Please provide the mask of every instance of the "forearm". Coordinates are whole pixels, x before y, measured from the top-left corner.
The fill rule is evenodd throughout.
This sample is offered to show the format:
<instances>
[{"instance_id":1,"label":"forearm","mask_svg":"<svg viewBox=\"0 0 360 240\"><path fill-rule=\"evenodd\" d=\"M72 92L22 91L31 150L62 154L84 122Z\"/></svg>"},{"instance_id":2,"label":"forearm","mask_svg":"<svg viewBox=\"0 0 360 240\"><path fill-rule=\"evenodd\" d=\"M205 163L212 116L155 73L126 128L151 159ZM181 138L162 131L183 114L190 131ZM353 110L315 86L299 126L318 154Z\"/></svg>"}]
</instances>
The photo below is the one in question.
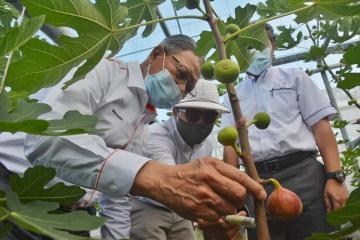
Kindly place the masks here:
<instances>
[{"instance_id":1,"label":"forearm","mask_svg":"<svg viewBox=\"0 0 360 240\"><path fill-rule=\"evenodd\" d=\"M129 191L133 183L134 178L139 170L149 159L123 150L116 150L107 147L100 137L93 135L85 135L81 135L62 137L45 137L27 136L25 142L25 156L35 165L42 165L53 168L57 171L57 176L71 183L79 185L87 188L96 189L107 194L117 196L125 196Z\"/></svg>"},{"instance_id":2,"label":"forearm","mask_svg":"<svg viewBox=\"0 0 360 240\"><path fill-rule=\"evenodd\" d=\"M230 146L224 146L224 150L223 157L224 162L233 166L237 168L241 167L240 166L239 159L234 149Z\"/></svg>"},{"instance_id":3,"label":"forearm","mask_svg":"<svg viewBox=\"0 0 360 240\"><path fill-rule=\"evenodd\" d=\"M327 172L332 172L341 169L341 165L340 162L338 149L335 136L331 128L329 121L327 119L323 119L318 122L312 126L312 131L314 135L315 139L324 163Z\"/></svg>"}]
</instances>

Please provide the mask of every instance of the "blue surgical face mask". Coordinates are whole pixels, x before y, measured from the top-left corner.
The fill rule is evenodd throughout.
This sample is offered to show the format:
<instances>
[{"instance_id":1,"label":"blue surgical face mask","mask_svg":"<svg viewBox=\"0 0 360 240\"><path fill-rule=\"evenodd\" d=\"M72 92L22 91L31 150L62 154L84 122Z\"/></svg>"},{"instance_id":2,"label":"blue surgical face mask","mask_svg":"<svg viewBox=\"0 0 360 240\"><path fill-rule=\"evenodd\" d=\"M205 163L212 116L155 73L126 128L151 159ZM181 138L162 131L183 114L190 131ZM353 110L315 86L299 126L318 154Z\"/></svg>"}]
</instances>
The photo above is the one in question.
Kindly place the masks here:
<instances>
[{"instance_id":1,"label":"blue surgical face mask","mask_svg":"<svg viewBox=\"0 0 360 240\"><path fill-rule=\"evenodd\" d=\"M270 48L265 48L262 52L258 51L255 52L254 59L249 66L246 72L252 74L250 75L260 76L262 72L264 72L267 68L271 66L272 62L272 49Z\"/></svg>"},{"instance_id":2,"label":"blue surgical face mask","mask_svg":"<svg viewBox=\"0 0 360 240\"><path fill-rule=\"evenodd\" d=\"M150 100L150 102L154 107L162 109L169 109L173 107L182 97L182 95L179 89L172 76L167 69L165 69L164 65L165 57L165 53L164 55L163 66L163 70L155 74L151 74L147 73L145 80L145 87L148 93ZM149 73L149 67L148 70Z\"/></svg>"}]
</instances>

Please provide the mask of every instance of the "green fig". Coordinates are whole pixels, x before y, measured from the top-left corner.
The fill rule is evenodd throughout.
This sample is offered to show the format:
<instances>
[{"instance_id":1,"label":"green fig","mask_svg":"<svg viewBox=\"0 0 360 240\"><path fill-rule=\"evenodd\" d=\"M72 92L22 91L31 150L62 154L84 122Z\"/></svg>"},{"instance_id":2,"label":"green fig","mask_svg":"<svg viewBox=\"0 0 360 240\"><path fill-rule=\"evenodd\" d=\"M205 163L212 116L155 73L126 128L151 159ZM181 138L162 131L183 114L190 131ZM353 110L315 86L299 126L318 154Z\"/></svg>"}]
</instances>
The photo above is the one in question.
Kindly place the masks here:
<instances>
[{"instance_id":1,"label":"green fig","mask_svg":"<svg viewBox=\"0 0 360 240\"><path fill-rule=\"evenodd\" d=\"M269 126L271 119L267 112L259 112L257 113L256 113L252 122L254 123L257 128L261 129L265 129Z\"/></svg>"},{"instance_id":2,"label":"green fig","mask_svg":"<svg viewBox=\"0 0 360 240\"><path fill-rule=\"evenodd\" d=\"M229 59L225 59L216 63L214 69L214 74L216 79L220 82L226 84L228 84L236 80L238 77L240 73L240 69L237 63Z\"/></svg>"},{"instance_id":3,"label":"green fig","mask_svg":"<svg viewBox=\"0 0 360 240\"><path fill-rule=\"evenodd\" d=\"M201 65L201 75L206 79L212 79L214 76L214 67L212 63L210 62L206 62Z\"/></svg>"}]
</instances>

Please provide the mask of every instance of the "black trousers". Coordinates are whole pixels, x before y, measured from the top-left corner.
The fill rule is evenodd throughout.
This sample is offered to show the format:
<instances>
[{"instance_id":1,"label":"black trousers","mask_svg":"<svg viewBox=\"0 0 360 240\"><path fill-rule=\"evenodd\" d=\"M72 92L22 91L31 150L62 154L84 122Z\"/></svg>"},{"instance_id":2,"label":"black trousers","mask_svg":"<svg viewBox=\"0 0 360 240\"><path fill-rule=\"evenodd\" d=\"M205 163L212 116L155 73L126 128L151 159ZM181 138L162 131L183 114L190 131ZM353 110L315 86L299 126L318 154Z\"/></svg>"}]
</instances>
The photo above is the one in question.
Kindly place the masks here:
<instances>
[{"instance_id":1,"label":"black trousers","mask_svg":"<svg viewBox=\"0 0 360 240\"><path fill-rule=\"evenodd\" d=\"M284 223L268 217L268 224L271 237L272 240L302 240L316 232L330 232L336 230L326 222L326 212L324 202L324 191L326 180L324 165L316 160L315 156L308 156L307 158L301 159L291 166L275 171L260 171L259 173L260 177L264 179L273 178L277 179L282 185L282 186L291 190L297 194L301 199L303 203L303 212L299 217L292 221ZM249 240L256 240L256 231L248 228ZM273 186L266 186L266 190L269 196L273 189Z\"/></svg>"}]
</instances>

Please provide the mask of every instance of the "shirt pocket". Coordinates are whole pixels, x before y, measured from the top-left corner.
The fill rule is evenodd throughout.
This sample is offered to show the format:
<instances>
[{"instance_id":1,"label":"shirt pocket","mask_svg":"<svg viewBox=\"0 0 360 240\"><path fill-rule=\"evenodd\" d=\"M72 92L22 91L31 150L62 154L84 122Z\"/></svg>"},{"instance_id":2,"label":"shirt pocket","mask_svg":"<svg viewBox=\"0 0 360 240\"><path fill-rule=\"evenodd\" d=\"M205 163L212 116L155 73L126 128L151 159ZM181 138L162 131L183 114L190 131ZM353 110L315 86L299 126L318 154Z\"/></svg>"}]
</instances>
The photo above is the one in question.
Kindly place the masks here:
<instances>
[{"instance_id":1,"label":"shirt pocket","mask_svg":"<svg viewBox=\"0 0 360 240\"><path fill-rule=\"evenodd\" d=\"M286 121L287 118L290 122L293 117L299 113L298 98L295 89L291 88L274 88L270 90L269 90L267 99L268 99L269 106L268 104L268 110L271 114L272 116L276 116Z\"/></svg>"}]
</instances>

